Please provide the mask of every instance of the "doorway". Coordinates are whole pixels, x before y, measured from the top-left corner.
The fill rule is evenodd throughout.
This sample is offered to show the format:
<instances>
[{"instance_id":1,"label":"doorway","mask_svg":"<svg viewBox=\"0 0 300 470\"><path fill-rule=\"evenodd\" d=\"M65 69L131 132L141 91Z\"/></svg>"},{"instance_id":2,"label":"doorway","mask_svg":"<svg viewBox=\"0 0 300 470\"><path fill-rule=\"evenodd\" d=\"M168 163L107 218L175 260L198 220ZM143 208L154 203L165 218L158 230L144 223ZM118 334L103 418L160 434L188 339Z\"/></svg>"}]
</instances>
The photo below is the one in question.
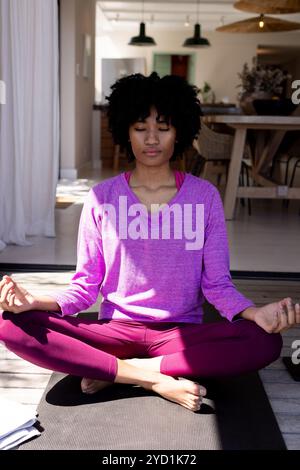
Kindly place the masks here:
<instances>
[{"instance_id":1,"label":"doorway","mask_svg":"<svg viewBox=\"0 0 300 470\"><path fill-rule=\"evenodd\" d=\"M195 54L184 54L154 53L153 58L153 71L155 71L161 76L172 74L180 76L193 83L195 78Z\"/></svg>"},{"instance_id":2,"label":"doorway","mask_svg":"<svg viewBox=\"0 0 300 470\"><path fill-rule=\"evenodd\" d=\"M188 74L189 56L187 55L172 55L171 58L171 74L180 76L186 79L188 79Z\"/></svg>"}]
</instances>

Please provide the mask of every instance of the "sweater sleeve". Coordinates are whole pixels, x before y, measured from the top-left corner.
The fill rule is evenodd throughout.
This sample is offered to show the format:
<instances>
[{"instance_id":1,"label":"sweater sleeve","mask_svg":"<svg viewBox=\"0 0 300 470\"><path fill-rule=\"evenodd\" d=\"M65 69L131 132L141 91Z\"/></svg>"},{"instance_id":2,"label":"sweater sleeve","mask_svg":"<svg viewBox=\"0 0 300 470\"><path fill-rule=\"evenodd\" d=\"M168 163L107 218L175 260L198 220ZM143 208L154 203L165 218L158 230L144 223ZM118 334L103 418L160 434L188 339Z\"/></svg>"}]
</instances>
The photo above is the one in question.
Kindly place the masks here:
<instances>
[{"instance_id":1,"label":"sweater sleeve","mask_svg":"<svg viewBox=\"0 0 300 470\"><path fill-rule=\"evenodd\" d=\"M73 315L88 308L96 302L105 273L105 265L103 256L101 232L101 217L99 213L99 204L92 188L88 194L83 207L80 219L79 226L77 248L77 262L76 271L71 280L69 287L64 291L52 295L60 307L62 316L69 315Z\"/></svg>"},{"instance_id":2,"label":"sweater sleeve","mask_svg":"<svg viewBox=\"0 0 300 470\"><path fill-rule=\"evenodd\" d=\"M205 297L220 313L224 317L231 321L233 317L249 307L255 306L253 302L245 297L237 290L232 281L230 273L230 268L229 251L225 218L222 201L219 193L217 189L213 187L214 191L206 225L203 258L202 282L201 283L202 291Z\"/></svg>"}]
</instances>

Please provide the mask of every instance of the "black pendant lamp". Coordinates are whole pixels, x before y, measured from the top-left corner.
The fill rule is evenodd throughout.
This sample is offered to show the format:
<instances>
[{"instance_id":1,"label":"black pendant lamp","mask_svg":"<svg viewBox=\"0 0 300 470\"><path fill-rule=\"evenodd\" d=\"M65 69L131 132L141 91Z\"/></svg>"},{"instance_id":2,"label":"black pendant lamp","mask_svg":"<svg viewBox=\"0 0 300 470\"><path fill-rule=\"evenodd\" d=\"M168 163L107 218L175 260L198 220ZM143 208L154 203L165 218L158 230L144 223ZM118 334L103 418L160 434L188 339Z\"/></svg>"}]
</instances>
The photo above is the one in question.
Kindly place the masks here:
<instances>
[{"instance_id":1,"label":"black pendant lamp","mask_svg":"<svg viewBox=\"0 0 300 470\"><path fill-rule=\"evenodd\" d=\"M154 46L157 44L156 43L152 37L148 36L147 37L145 32L144 13L144 0L142 3L142 21L140 24L139 35L137 36L132 37L129 42L128 45L139 46Z\"/></svg>"},{"instance_id":2,"label":"black pendant lamp","mask_svg":"<svg viewBox=\"0 0 300 470\"><path fill-rule=\"evenodd\" d=\"M209 41L205 38L201 36L201 26L199 23L199 0L197 0L197 22L194 26L194 36L186 39L183 44L183 47L197 48L204 47L209 47L210 45Z\"/></svg>"}]
</instances>

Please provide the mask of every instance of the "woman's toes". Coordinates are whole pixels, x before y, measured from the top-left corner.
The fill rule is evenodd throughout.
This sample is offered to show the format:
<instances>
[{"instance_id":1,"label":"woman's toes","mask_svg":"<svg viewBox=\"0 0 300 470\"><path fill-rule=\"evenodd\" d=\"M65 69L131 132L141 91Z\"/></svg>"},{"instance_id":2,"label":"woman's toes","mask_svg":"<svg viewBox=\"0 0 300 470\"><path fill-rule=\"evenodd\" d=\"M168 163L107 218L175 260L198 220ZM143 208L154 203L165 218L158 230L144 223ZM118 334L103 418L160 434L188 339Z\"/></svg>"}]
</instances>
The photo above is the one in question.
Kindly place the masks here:
<instances>
[{"instance_id":1,"label":"woman's toes","mask_svg":"<svg viewBox=\"0 0 300 470\"><path fill-rule=\"evenodd\" d=\"M201 403L197 405L194 411L199 411L201 408Z\"/></svg>"},{"instance_id":2,"label":"woman's toes","mask_svg":"<svg viewBox=\"0 0 300 470\"><path fill-rule=\"evenodd\" d=\"M201 401L197 401L199 402L194 403L193 407L193 411L199 411L201 407L202 402Z\"/></svg>"},{"instance_id":3,"label":"woman's toes","mask_svg":"<svg viewBox=\"0 0 300 470\"><path fill-rule=\"evenodd\" d=\"M192 401L193 405L198 406L200 403L201 405L202 399L200 398L201 397L192 399Z\"/></svg>"},{"instance_id":4,"label":"woman's toes","mask_svg":"<svg viewBox=\"0 0 300 470\"><path fill-rule=\"evenodd\" d=\"M111 382L104 381L93 379L83 378L81 382L81 389L83 393L89 394L93 394L110 386L114 384Z\"/></svg>"},{"instance_id":5,"label":"woman's toes","mask_svg":"<svg viewBox=\"0 0 300 470\"><path fill-rule=\"evenodd\" d=\"M100 385L99 387L100 382L101 384L100 380L98 385L98 380L95 380L87 378L83 378L81 382L81 388L82 392L88 394L92 394L96 392L100 389Z\"/></svg>"},{"instance_id":6,"label":"woman's toes","mask_svg":"<svg viewBox=\"0 0 300 470\"><path fill-rule=\"evenodd\" d=\"M194 411L198 411L200 409L202 402L202 398L200 397L192 396L189 401L191 408Z\"/></svg>"},{"instance_id":7,"label":"woman's toes","mask_svg":"<svg viewBox=\"0 0 300 470\"><path fill-rule=\"evenodd\" d=\"M206 388L198 383L199 382L191 382L191 381L187 379L182 377L178 377L178 380L182 380L186 382L186 387L188 391L196 396L206 396L207 392Z\"/></svg>"},{"instance_id":8,"label":"woman's toes","mask_svg":"<svg viewBox=\"0 0 300 470\"><path fill-rule=\"evenodd\" d=\"M206 396L207 392L207 391L205 387L197 383L194 383L195 386L193 391L191 392L198 396L202 396L202 397Z\"/></svg>"},{"instance_id":9,"label":"woman's toes","mask_svg":"<svg viewBox=\"0 0 300 470\"><path fill-rule=\"evenodd\" d=\"M189 402L188 407L191 411L195 411L194 412L199 410L200 409L200 405L195 403Z\"/></svg>"},{"instance_id":10,"label":"woman's toes","mask_svg":"<svg viewBox=\"0 0 300 470\"><path fill-rule=\"evenodd\" d=\"M88 393L89 391L90 385L92 384L93 380L91 379L86 378L82 378L81 383L81 389L83 393Z\"/></svg>"}]
</instances>

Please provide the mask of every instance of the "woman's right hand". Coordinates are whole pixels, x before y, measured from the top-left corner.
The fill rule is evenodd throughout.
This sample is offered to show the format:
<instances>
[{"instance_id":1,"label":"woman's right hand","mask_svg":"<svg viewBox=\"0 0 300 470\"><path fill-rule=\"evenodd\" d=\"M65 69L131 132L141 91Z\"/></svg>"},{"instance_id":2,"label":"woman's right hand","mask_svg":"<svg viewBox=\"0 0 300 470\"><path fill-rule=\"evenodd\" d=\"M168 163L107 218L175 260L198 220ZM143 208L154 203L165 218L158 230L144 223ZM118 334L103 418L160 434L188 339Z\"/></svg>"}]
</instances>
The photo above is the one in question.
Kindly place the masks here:
<instances>
[{"instance_id":1,"label":"woman's right hand","mask_svg":"<svg viewBox=\"0 0 300 470\"><path fill-rule=\"evenodd\" d=\"M35 309L35 304L36 300L34 296L29 293L28 291L21 287L7 275L2 278L0 282L0 310L8 311L16 314Z\"/></svg>"}]
</instances>

